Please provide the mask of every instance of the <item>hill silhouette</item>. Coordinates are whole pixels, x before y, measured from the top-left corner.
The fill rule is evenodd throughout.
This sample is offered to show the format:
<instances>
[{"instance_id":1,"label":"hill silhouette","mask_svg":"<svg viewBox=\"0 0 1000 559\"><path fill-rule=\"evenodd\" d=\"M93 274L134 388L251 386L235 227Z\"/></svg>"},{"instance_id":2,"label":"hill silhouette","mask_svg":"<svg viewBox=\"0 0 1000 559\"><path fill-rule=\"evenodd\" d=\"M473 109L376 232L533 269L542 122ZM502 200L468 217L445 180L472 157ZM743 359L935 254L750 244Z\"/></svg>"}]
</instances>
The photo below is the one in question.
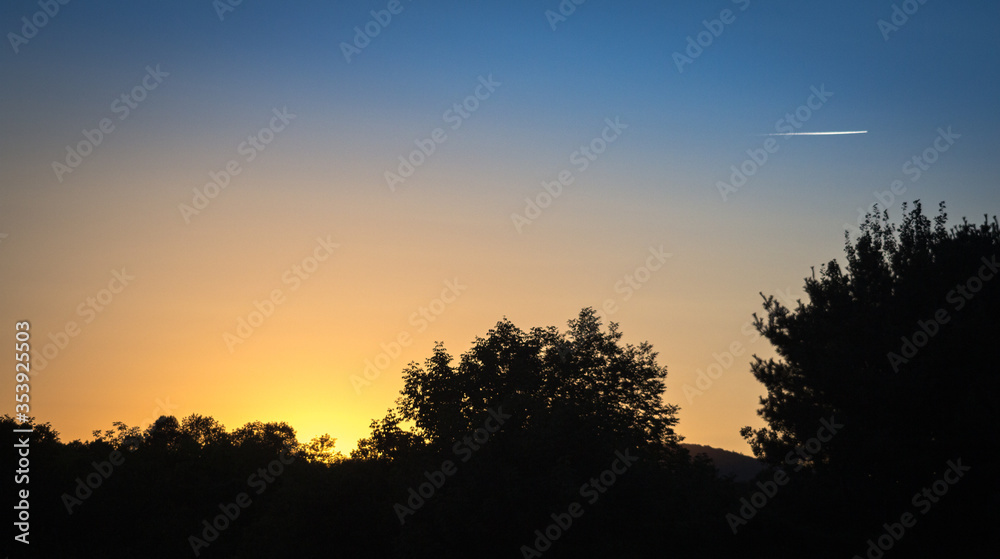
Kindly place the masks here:
<instances>
[{"instance_id":1,"label":"hill silhouette","mask_svg":"<svg viewBox=\"0 0 1000 559\"><path fill-rule=\"evenodd\" d=\"M738 482L750 481L766 469L766 465L756 458L732 451L700 444L680 443L681 447L687 449L692 455L705 454L712 462L720 476L730 478Z\"/></svg>"}]
</instances>

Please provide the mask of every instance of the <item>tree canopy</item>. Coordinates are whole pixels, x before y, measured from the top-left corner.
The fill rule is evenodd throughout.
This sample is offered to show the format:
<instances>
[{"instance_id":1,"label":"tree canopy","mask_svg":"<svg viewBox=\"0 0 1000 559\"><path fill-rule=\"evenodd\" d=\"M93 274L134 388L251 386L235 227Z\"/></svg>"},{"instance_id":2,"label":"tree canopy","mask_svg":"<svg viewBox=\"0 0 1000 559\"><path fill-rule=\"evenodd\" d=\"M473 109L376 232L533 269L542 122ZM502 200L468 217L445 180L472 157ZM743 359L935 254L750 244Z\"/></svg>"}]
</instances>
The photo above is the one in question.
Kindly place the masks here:
<instances>
[{"instance_id":1,"label":"tree canopy","mask_svg":"<svg viewBox=\"0 0 1000 559\"><path fill-rule=\"evenodd\" d=\"M667 370L656 362L657 355L649 344L623 344L618 326L612 322L604 333L600 320L593 308L584 308L563 333L554 327L534 327L526 333L504 318L483 337L478 337L457 364L440 342L423 365L412 363L403 371L404 387L397 402L397 410L380 423L373 423L373 436L358 445L367 450L382 441L376 455L391 455L401 447L412 448L418 444L441 449L480 427L491 410L502 409L514 419L504 430L506 436L520 440L552 438L568 448L582 443L589 449L629 446L654 455L675 449L679 438L674 431L678 407L663 402ZM399 421L410 421L415 425L408 443L400 445Z\"/></svg>"},{"instance_id":2,"label":"tree canopy","mask_svg":"<svg viewBox=\"0 0 1000 559\"><path fill-rule=\"evenodd\" d=\"M924 215L918 200L897 225L890 222L887 211L869 213L856 240L845 239L846 265L843 269L834 259L821 268L819 277L805 277L806 300L791 310L772 297L764 298L765 316L755 316L757 330L773 344L779 358L754 361L751 372L767 389L758 412L768 425L755 431L748 426L741 431L758 456L776 465L804 465L860 502L880 501L888 510L908 501L914 491L949 468L949 462L960 458L987 476L997 473L988 427L998 424L998 379L994 347L1000 334L1000 283L997 258L1000 248L1000 231L995 217L976 226L966 221L949 229L943 202L933 222ZM822 435L824 421L842 425L835 436Z\"/></svg>"}]
</instances>

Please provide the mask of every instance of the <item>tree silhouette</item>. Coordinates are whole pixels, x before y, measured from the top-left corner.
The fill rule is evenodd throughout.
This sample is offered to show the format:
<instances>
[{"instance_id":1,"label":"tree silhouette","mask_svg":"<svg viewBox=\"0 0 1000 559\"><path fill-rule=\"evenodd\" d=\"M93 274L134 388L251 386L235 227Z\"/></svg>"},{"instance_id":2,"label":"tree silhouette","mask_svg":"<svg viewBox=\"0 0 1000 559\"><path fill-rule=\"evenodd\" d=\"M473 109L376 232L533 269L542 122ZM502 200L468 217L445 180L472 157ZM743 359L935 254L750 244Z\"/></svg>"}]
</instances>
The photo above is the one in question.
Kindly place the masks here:
<instances>
[{"instance_id":1,"label":"tree silhouette","mask_svg":"<svg viewBox=\"0 0 1000 559\"><path fill-rule=\"evenodd\" d=\"M1000 333L997 260L1000 236L996 218L977 227L967 222L948 230L943 202L933 224L923 213L918 200L899 225L889 224L888 211L869 213L854 244L846 237L846 270L831 260L816 277L805 278L807 301L790 310L772 297L764 298L765 318L755 316L757 330L774 345L779 359L755 360L751 372L768 389L758 413L769 425L756 431L746 426L741 432L758 456L776 465L803 465L858 502L877 503L884 518L909 502L913 493L948 469L948 461L961 459L989 477L997 471L986 428L997 423L998 380L994 347ZM835 436L816 437L825 421L844 425Z\"/></svg>"},{"instance_id":2,"label":"tree silhouette","mask_svg":"<svg viewBox=\"0 0 1000 559\"><path fill-rule=\"evenodd\" d=\"M209 416L202 416L198 414L193 414L183 419L181 426L181 430L198 444L202 447L226 444L230 444L231 440L224 427L213 418Z\"/></svg>"},{"instance_id":3,"label":"tree silhouette","mask_svg":"<svg viewBox=\"0 0 1000 559\"><path fill-rule=\"evenodd\" d=\"M123 422L113 422L114 429L108 429L103 432L99 430L95 430L91 433L94 437L93 443L103 443L115 449L128 450L133 450L141 445L146 436L138 426L131 427Z\"/></svg>"},{"instance_id":4,"label":"tree silhouette","mask_svg":"<svg viewBox=\"0 0 1000 559\"><path fill-rule=\"evenodd\" d=\"M160 416L145 432L146 445L151 448L161 451L168 450L173 451L177 451L183 448L189 451L194 449L195 442L182 431L180 423L174 416Z\"/></svg>"},{"instance_id":5,"label":"tree silhouette","mask_svg":"<svg viewBox=\"0 0 1000 559\"><path fill-rule=\"evenodd\" d=\"M534 530L546 530L554 511L564 511L572 504L590 506L576 528L544 554L549 557L592 556L684 547L677 540L696 541L701 551L726 545L716 537L725 529L723 507L732 502L731 486L717 479L714 468L705 460L692 460L674 431L678 407L663 402L667 370L657 363L657 355L648 343L624 344L616 323L604 329L595 310L585 307L563 333L553 326L523 331L504 318L456 361L439 342L422 365L414 362L404 368L401 396L383 419L372 422L372 435L360 441L352 457L379 470L379 478L391 486L389 497L397 522L402 524L396 551L400 556L487 557L516 555L540 539ZM585 490L603 479L598 506ZM620 456L635 457L625 471ZM614 543L599 534L615 534Z\"/></svg>"},{"instance_id":6,"label":"tree silhouette","mask_svg":"<svg viewBox=\"0 0 1000 559\"><path fill-rule=\"evenodd\" d=\"M248 423L234 431L232 435L232 440L238 447L252 449L256 451L277 454L286 449L293 449L298 447L295 430L285 422L264 422L257 421Z\"/></svg>"},{"instance_id":7,"label":"tree silhouette","mask_svg":"<svg viewBox=\"0 0 1000 559\"><path fill-rule=\"evenodd\" d=\"M335 450L336 438L332 438L328 433L321 436L315 437L307 444L302 444L299 450L300 454L310 462L331 465L337 463L346 459L342 453Z\"/></svg>"},{"instance_id":8,"label":"tree silhouette","mask_svg":"<svg viewBox=\"0 0 1000 559\"><path fill-rule=\"evenodd\" d=\"M636 448L655 455L675 449L679 439L673 429L678 408L662 402L667 368L657 365L656 354L648 343L623 345L617 324L613 323L602 333L600 319L592 308L584 308L563 334L554 327L532 329L526 333L504 318L483 338L477 338L457 365L440 343L422 366L412 362L403 373L405 385L398 403L400 418L414 422L416 435L433 447L445 447L481 426L492 410L501 408L513 417L513 423L504 430L540 438L559 438L562 443L593 451L599 448Z\"/></svg>"},{"instance_id":9,"label":"tree silhouette","mask_svg":"<svg viewBox=\"0 0 1000 559\"><path fill-rule=\"evenodd\" d=\"M407 457L424 446L422 439L413 433L403 430L398 426L401 420L394 410L390 409L382 420L373 420L369 426L372 431L371 436L358 441L357 447L351 454L352 458L363 460L393 460Z\"/></svg>"}]
</instances>

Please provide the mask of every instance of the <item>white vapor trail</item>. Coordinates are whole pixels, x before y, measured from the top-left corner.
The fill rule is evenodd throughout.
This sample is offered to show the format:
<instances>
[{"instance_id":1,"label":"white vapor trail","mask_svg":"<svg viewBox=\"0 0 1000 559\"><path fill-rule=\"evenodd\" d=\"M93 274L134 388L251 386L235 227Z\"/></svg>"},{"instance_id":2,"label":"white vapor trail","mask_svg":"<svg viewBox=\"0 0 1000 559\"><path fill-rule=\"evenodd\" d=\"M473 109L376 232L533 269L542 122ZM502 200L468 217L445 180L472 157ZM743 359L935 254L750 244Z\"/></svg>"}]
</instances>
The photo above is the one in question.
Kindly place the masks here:
<instances>
[{"instance_id":1,"label":"white vapor trail","mask_svg":"<svg viewBox=\"0 0 1000 559\"><path fill-rule=\"evenodd\" d=\"M858 134L863 134L868 132L866 131L831 131L827 132L804 132L782 133L765 134L768 136L800 136L823 135L835 135Z\"/></svg>"}]
</instances>

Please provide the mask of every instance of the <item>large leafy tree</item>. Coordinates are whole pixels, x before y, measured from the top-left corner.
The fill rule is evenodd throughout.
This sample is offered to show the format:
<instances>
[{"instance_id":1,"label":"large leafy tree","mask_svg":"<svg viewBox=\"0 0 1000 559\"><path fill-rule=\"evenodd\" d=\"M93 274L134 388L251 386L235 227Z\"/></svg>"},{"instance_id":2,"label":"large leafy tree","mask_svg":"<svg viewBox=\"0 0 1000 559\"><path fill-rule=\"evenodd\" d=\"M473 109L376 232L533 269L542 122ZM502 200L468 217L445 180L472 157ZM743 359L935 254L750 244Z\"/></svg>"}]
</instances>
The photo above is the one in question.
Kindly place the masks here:
<instances>
[{"instance_id":1,"label":"large leafy tree","mask_svg":"<svg viewBox=\"0 0 1000 559\"><path fill-rule=\"evenodd\" d=\"M254 447L277 454L284 450L297 448L298 444L294 428L283 422L265 422L255 421L250 422L232 432L232 437L235 444L241 447Z\"/></svg>"},{"instance_id":2,"label":"large leafy tree","mask_svg":"<svg viewBox=\"0 0 1000 559\"><path fill-rule=\"evenodd\" d=\"M552 327L523 331L504 318L482 338L478 338L457 363L440 343L423 365L412 363L403 371L405 386L398 402L398 412L375 426L372 438L362 441L365 455L391 455L396 448L374 449L371 443L381 440L396 446L402 434L397 423L410 420L414 426L412 434L431 448L444 448L482 426L492 411L511 415L504 432L521 440L533 440L539 443L596 450L595 445L660 453L674 449L679 439L675 432L677 406L664 403L666 368L657 364L657 354L647 342L637 345L621 343L622 334L614 322L604 331L595 310L586 307L570 324L566 333Z\"/></svg>"},{"instance_id":3,"label":"large leafy tree","mask_svg":"<svg viewBox=\"0 0 1000 559\"><path fill-rule=\"evenodd\" d=\"M890 223L887 211L869 213L856 241L846 238L846 268L831 260L817 276L805 278L807 300L791 310L772 298L764 298L765 317L755 317L757 329L773 344L779 359L756 360L751 370L768 391L758 412L768 426L757 430L746 427L742 432L758 456L776 464L802 462L859 495L895 492L894 503L948 469L947 462L959 458L985 472L995 468L988 428L998 421L998 382L995 348L1000 332L1000 280L996 261L1000 247L1000 231L995 217L978 226L965 222L948 230L943 203L934 222L924 216L918 200L899 224ZM819 430L825 421L843 425L834 436Z\"/></svg>"},{"instance_id":4,"label":"large leafy tree","mask_svg":"<svg viewBox=\"0 0 1000 559\"><path fill-rule=\"evenodd\" d=\"M456 359L439 343L423 364L411 363L403 371L404 386L395 410L372 424L372 437L360 441L353 457L374 459L349 464L382 470L396 500L391 511L403 525L399 541L404 549L419 549L421 556L440 555L508 556L538 537L533 531L551 524L553 511L565 511L571 503L588 503L585 518L574 522L573 535L558 539L561 556L629 555L632 551L619 542L659 549L679 538L725 530L720 507L727 487L715 480L715 471L703 463L691 461L674 430L678 407L664 402L666 368L657 363L657 355L648 343L626 344L615 322L604 328L595 310L585 307L564 331L551 327L523 330L504 318ZM422 505L411 491L420 486L427 489L436 478L435 489ZM591 499L595 484L601 485L599 502ZM604 542L599 534L615 534L614 544Z\"/></svg>"},{"instance_id":5,"label":"large leafy tree","mask_svg":"<svg viewBox=\"0 0 1000 559\"><path fill-rule=\"evenodd\" d=\"M181 427L182 432L194 440L199 446L204 447L216 445L226 445L230 444L230 435L226 432L225 427L216 420L210 416L204 416L197 414L192 414L182 420Z\"/></svg>"}]
</instances>

